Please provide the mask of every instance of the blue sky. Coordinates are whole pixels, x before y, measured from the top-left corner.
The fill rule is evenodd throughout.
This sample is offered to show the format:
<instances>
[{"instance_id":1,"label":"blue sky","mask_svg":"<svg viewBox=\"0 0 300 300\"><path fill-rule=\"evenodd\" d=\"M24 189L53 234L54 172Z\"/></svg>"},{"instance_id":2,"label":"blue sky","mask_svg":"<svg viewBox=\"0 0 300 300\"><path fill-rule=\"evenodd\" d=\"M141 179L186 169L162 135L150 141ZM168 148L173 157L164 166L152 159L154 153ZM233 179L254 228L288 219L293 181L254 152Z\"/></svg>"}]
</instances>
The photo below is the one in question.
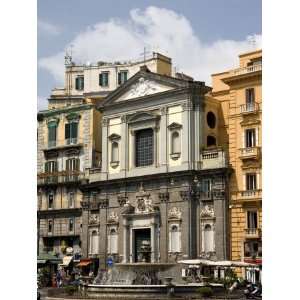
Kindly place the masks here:
<instances>
[{"instance_id":1,"label":"blue sky","mask_svg":"<svg viewBox=\"0 0 300 300\"><path fill-rule=\"evenodd\" d=\"M261 40L261 0L158 0L112 0L108 1L92 0L38 0L38 108L44 108L48 97L53 87L63 85L63 53L69 45L73 44L73 55L75 62L82 62L102 60L136 59L142 51L145 44L149 50L156 50L172 57L174 65L181 71L191 74L198 80L204 80L210 85L209 78L211 73L221 71L236 64L236 55L240 52L247 51L260 46ZM249 36L256 40L255 46L249 42Z\"/></svg>"}]
</instances>

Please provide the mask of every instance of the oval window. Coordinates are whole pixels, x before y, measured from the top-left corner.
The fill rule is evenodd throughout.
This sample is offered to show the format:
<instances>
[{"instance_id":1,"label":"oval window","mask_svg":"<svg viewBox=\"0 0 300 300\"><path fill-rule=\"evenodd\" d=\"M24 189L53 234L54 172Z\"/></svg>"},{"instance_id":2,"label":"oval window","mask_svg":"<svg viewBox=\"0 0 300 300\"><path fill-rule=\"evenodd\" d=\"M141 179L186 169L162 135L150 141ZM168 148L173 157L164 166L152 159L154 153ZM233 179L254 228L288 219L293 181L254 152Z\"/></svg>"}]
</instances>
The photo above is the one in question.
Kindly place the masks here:
<instances>
[{"instance_id":1,"label":"oval window","mask_svg":"<svg viewBox=\"0 0 300 300\"><path fill-rule=\"evenodd\" d=\"M209 127L213 129L214 127L215 129L216 123L216 118L214 113L212 112L208 112L207 115L207 123Z\"/></svg>"}]
</instances>

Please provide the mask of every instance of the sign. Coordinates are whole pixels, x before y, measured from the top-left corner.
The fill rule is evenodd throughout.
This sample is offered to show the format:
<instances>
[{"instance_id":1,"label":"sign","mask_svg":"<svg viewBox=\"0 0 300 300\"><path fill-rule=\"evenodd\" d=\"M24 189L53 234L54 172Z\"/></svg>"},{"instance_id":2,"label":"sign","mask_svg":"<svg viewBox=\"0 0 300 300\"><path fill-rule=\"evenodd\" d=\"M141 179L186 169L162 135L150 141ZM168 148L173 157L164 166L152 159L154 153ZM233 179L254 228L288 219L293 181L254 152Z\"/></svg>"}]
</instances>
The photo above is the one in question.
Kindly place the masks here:
<instances>
[{"instance_id":1,"label":"sign","mask_svg":"<svg viewBox=\"0 0 300 300\"><path fill-rule=\"evenodd\" d=\"M113 259L112 258L108 258L107 263L107 265L111 267L113 264Z\"/></svg>"}]
</instances>

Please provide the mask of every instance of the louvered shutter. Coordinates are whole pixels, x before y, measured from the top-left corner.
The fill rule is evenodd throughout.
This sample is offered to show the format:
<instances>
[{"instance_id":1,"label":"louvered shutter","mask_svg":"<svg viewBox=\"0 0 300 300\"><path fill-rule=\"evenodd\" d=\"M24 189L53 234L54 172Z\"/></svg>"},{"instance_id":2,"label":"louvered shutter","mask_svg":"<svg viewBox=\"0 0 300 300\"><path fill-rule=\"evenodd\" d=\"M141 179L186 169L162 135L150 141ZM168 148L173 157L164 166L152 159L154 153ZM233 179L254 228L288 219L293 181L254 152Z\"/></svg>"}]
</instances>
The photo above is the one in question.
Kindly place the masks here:
<instances>
[{"instance_id":1,"label":"louvered shutter","mask_svg":"<svg viewBox=\"0 0 300 300\"><path fill-rule=\"evenodd\" d=\"M76 159L75 160L75 170L79 171L80 167L80 159L78 158Z\"/></svg>"},{"instance_id":2,"label":"louvered shutter","mask_svg":"<svg viewBox=\"0 0 300 300\"><path fill-rule=\"evenodd\" d=\"M103 86L103 74L99 74L99 85L102 86Z\"/></svg>"},{"instance_id":3,"label":"louvered shutter","mask_svg":"<svg viewBox=\"0 0 300 300\"><path fill-rule=\"evenodd\" d=\"M70 129L71 138L77 138L78 123L74 122L70 124L70 125L71 131Z\"/></svg>"},{"instance_id":4,"label":"louvered shutter","mask_svg":"<svg viewBox=\"0 0 300 300\"><path fill-rule=\"evenodd\" d=\"M48 162L46 162L45 165L45 173L48 173Z\"/></svg>"},{"instance_id":5,"label":"louvered shutter","mask_svg":"<svg viewBox=\"0 0 300 300\"><path fill-rule=\"evenodd\" d=\"M65 139L69 139L70 137L70 124L68 123L66 124L65 125Z\"/></svg>"},{"instance_id":6,"label":"louvered shutter","mask_svg":"<svg viewBox=\"0 0 300 300\"><path fill-rule=\"evenodd\" d=\"M75 80L75 86L76 90L77 90L81 89L79 87L79 80L78 76Z\"/></svg>"},{"instance_id":7,"label":"louvered shutter","mask_svg":"<svg viewBox=\"0 0 300 300\"><path fill-rule=\"evenodd\" d=\"M66 170L69 171L70 169L70 161L72 160L68 159L66 161Z\"/></svg>"},{"instance_id":8,"label":"louvered shutter","mask_svg":"<svg viewBox=\"0 0 300 300\"><path fill-rule=\"evenodd\" d=\"M118 75L118 83L120 86L122 82L121 81L121 72L119 72Z\"/></svg>"}]
</instances>

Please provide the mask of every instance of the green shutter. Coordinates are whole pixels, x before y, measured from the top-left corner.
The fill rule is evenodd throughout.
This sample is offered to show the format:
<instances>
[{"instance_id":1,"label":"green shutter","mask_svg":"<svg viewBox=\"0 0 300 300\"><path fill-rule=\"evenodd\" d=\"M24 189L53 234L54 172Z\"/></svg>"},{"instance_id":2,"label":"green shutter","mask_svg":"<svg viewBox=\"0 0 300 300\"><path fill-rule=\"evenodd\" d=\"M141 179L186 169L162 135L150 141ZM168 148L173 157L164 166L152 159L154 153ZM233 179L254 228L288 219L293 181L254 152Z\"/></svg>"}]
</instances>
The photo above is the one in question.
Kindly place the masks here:
<instances>
[{"instance_id":1,"label":"green shutter","mask_svg":"<svg viewBox=\"0 0 300 300\"><path fill-rule=\"evenodd\" d=\"M70 126L70 137L73 138L77 138L78 124L77 122L73 122L69 124Z\"/></svg>"},{"instance_id":2,"label":"green shutter","mask_svg":"<svg viewBox=\"0 0 300 300\"><path fill-rule=\"evenodd\" d=\"M81 77L81 90L85 89L84 88L84 77Z\"/></svg>"},{"instance_id":3,"label":"green shutter","mask_svg":"<svg viewBox=\"0 0 300 300\"><path fill-rule=\"evenodd\" d=\"M46 162L45 165L45 173L48 173L48 162Z\"/></svg>"},{"instance_id":4,"label":"green shutter","mask_svg":"<svg viewBox=\"0 0 300 300\"><path fill-rule=\"evenodd\" d=\"M121 81L121 72L119 72L118 75L118 83L120 86L122 82Z\"/></svg>"},{"instance_id":5,"label":"green shutter","mask_svg":"<svg viewBox=\"0 0 300 300\"><path fill-rule=\"evenodd\" d=\"M101 74L103 73L99 74L99 85L102 86L103 86L103 74Z\"/></svg>"},{"instance_id":6,"label":"green shutter","mask_svg":"<svg viewBox=\"0 0 300 300\"><path fill-rule=\"evenodd\" d=\"M51 141L55 141L56 139L56 126L52 126L48 128L48 140Z\"/></svg>"},{"instance_id":7,"label":"green shutter","mask_svg":"<svg viewBox=\"0 0 300 300\"><path fill-rule=\"evenodd\" d=\"M68 123L66 124L65 125L65 139L69 139L70 137L70 124Z\"/></svg>"},{"instance_id":8,"label":"green shutter","mask_svg":"<svg viewBox=\"0 0 300 300\"><path fill-rule=\"evenodd\" d=\"M79 80L78 76L75 80L75 86L76 90L79 90Z\"/></svg>"},{"instance_id":9,"label":"green shutter","mask_svg":"<svg viewBox=\"0 0 300 300\"><path fill-rule=\"evenodd\" d=\"M70 159L67 159L66 162L66 170L69 171L70 169Z\"/></svg>"}]
</instances>

